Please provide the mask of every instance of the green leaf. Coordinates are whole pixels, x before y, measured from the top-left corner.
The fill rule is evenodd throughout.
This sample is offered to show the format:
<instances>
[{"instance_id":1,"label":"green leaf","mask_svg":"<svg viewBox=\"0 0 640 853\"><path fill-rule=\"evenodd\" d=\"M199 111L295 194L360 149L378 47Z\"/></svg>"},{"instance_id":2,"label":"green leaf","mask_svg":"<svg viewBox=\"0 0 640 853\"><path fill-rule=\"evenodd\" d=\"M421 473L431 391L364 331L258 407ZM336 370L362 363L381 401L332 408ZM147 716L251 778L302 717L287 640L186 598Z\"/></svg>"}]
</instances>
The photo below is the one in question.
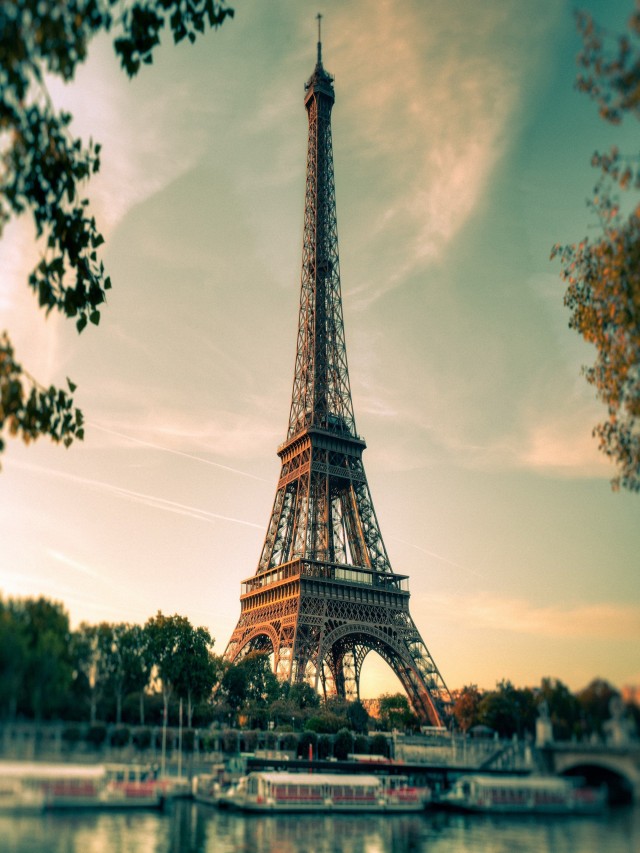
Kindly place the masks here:
<instances>
[{"instance_id":1,"label":"green leaf","mask_svg":"<svg viewBox=\"0 0 640 853\"><path fill-rule=\"evenodd\" d=\"M67 382L69 389L71 393L75 392L75 391L77 387L67 376Z\"/></svg>"},{"instance_id":2,"label":"green leaf","mask_svg":"<svg viewBox=\"0 0 640 853\"><path fill-rule=\"evenodd\" d=\"M95 326L99 325L100 319L100 315L99 311L96 310L91 313L89 318L92 324L97 325Z\"/></svg>"},{"instance_id":3,"label":"green leaf","mask_svg":"<svg viewBox=\"0 0 640 853\"><path fill-rule=\"evenodd\" d=\"M76 323L77 329L79 333L81 333L87 325L87 319L84 315L80 317Z\"/></svg>"}]
</instances>

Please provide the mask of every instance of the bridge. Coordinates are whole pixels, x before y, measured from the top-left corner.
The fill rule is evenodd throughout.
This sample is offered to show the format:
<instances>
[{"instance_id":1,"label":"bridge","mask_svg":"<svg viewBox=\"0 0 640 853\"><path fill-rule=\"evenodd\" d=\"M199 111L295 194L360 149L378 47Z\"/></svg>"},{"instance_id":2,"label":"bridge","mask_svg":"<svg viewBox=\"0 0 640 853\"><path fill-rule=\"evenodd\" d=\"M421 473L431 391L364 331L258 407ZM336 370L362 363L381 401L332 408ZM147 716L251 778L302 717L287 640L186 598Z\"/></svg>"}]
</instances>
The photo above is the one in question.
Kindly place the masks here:
<instances>
[{"instance_id":1,"label":"bridge","mask_svg":"<svg viewBox=\"0 0 640 853\"><path fill-rule=\"evenodd\" d=\"M640 742L633 741L625 744L551 742L537 748L538 754L548 772L560 775L581 777L590 785L605 784L609 791L610 802L620 803L633 801L640 802Z\"/></svg>"}]
</instances>

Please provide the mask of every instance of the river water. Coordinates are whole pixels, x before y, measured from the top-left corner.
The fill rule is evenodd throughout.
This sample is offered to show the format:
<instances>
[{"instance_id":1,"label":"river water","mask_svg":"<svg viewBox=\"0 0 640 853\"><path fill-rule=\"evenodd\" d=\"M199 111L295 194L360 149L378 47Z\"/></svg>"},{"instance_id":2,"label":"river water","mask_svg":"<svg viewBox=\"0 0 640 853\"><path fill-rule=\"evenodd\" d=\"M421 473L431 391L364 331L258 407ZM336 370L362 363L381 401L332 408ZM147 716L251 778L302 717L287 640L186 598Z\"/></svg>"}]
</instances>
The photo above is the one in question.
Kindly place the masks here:
<instances>
[{"instance_id":1,"label":"river water","mask_svg":"<svg viewBox=\"0 0 640 853\"><path fill-rule=\"evenodd\" d=\"M417 815L307 815L285 816L242 815L180 800L166 811L47 813L41 815L15 816L0 815L0 853L531 853L638 853L640 849L640 805L618 808L598 817L521 818L429 812Z\"/></svg>"}]
</instances>

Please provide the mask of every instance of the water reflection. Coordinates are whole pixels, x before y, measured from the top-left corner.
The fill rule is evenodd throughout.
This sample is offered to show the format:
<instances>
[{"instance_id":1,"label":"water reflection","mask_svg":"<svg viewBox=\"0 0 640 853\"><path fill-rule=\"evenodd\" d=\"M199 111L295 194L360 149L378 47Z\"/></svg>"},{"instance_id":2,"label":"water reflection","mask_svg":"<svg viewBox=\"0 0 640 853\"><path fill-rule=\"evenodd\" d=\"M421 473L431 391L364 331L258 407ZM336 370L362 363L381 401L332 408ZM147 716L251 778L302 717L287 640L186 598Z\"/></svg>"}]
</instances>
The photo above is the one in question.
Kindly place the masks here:
<instances>
[{"instance_id":1,"label":"water reflection","mask_svg":"<svg viewBox=\"0 0 640 853\"><path fill-rule=\"evenodd\" d=\"M546 853L635 853L640 849L640 807L621 809L599 817L514 818L432 813L421 815L301 815L245 816L187 802L178 802L168 813L146 812L84 812L0 817L0 852L5 853L455 853L512 853L516 851L535 851Z\"/></svg>"},{"instance_id":2,"label":"water reflection","mask_svg":"<svg viewBox=\"0 0 640 853\"><path fill-rule=\"evenodd\" d=\"M235 829L236 850L256 851L277 851L281 853L378 853L382 851L418 850L421 830L423 823L421 817L405 818L399 821L394 817L390 819L378 815L356 816L343 815L331 816L273 816L269 817L255 816L240 820L234 815L228 815L226 822ZM208 853L216 848L212 843L206 849Z\"/></svg>"}]
</instances>

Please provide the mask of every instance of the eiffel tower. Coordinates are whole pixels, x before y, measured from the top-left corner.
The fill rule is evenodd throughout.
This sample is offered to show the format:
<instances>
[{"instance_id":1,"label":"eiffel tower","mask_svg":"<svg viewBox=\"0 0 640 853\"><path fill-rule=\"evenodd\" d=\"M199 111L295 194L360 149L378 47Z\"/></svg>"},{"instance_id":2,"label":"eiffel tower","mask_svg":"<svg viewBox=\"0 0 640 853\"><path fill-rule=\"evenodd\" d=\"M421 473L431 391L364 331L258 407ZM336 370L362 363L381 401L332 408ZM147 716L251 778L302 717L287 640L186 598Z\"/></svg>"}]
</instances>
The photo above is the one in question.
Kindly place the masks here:
<instances>
[{"instance_id":1,"label":"eiffel tower","mask_svg":"<svg viewBox=\"0 0 640 853\"><path fill-rule=\"evenodd\" d=\"M379 528L362 461L365 442L356 432L346 355L340 282L331 123L331 112L335 98L332 76L323 69L319 17L316 67L305 87L305 105L308 116L308 144L299 321L291 407L286 439L277 451L282 466L267 532L256 573L241 583L241 615L224 654L231 663L256 650L272 655L274 672L281 681L310 683L316 691L352 699L359 698L359 681L364 659L371 650L377 652L397 675L419 720L437 726L447 725L451 707L451 696L409 613L408 576L393 573Z\"/></svg>"}]
</instances>

